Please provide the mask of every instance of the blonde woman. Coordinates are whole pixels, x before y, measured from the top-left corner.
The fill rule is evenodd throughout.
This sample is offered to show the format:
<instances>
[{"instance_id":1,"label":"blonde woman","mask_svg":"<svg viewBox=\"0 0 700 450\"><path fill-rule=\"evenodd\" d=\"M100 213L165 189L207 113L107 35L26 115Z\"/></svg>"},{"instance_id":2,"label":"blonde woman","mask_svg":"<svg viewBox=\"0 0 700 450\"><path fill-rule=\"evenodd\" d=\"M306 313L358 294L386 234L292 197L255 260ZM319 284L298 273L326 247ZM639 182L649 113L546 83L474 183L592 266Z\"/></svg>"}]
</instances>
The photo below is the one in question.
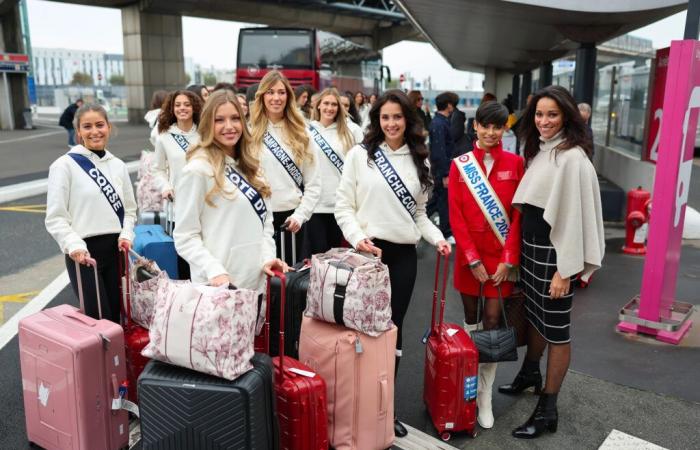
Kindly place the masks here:
<instances>
[{"instance_id":1,"label":"blonde woman","mask_svg":"<svg viewBox=\"0 0 700 450\"><path fill-rule=\"evenodd\" d=\"M363 140L363 134L361 128L353 122L347 119L347 113L341 103L341 96L335 88L327 88L319 94L318 99L312 113L312 120L308 127L316 157L319 161L319 175L321 182L321 196L307 225L304 238L304 254L308 255L325 252L331 248L342 246L343 236L334 216L337 189L341 178L345 156L349 149Z\"/></svg>"},{"instance_id":2,"label":"blonde woman","mask_svg":"<svg viewBox=\"0 0 700 450\"><path fill-rule=\"evenodd\" d=\"M304 119L296 106L294 93L287 79L278 71L272 71L263 76L251 107L251 123L252 145L256 155L260 160L265 176L271 187L271 205L273 213L277 256L281 256L280 237L280 228L284 227L295 234L298 249L302 242L302 226L311 216L321 194L320 179L317 175L319 158L315 157ZM287 263L292 264L291 239L288 239L286 253Z\"/></svg>"},{"instance_id":3,"label":"blonde woman","mask_svg":"<svg viewBox=\"0 0 700 450\"><path fill-rule=\"evenodd\" d=\"M177 251L190 265L193 282L205 282L215 286L232 284L241 288L263 291L266 273L271 275L273 270L287 271L286 265L275 256L270 198L271 190L261 172L259 162L250 149L250 136L244 122L244 113L234 93L221 89L211 94L203 110L200 125L201 141L187 155L187 161L179 180L180 192L176 210L179 220L174 236Z\"/></svg>"}]
</instances>

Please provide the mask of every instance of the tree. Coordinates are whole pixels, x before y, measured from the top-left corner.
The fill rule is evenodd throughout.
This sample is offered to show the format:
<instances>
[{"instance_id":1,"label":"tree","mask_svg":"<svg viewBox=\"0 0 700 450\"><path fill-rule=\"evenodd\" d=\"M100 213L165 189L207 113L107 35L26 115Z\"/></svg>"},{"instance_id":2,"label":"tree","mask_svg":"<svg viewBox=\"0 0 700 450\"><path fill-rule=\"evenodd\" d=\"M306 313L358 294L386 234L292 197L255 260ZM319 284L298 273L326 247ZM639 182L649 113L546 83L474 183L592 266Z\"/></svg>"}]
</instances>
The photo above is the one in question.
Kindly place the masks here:
<instances>
[{"instance_id":1,"label":"tree","mask_svg":"<svg viewBox=\"0 0 700 450\"><path fill-rule=\"evenodd\" d=\"M203 77L203 84L207 86L211 86L216 85L217 81L215 74L211 73L205 73Z\"/></svg>"},{"instance_id":2,"label":"tree","mask_svg":"<svg viewBox=\"0 0 700 450\"><path fill-rule=\"evenodd\" d=\"M70 85L90 86L94 85L94 81L91 75L87 73L81 72L75 72L71 81Z\"/></svg>"},{"instance_id":3,"label":"tree","mask_svg":"<svg viewBox=\"0 0 700 450\"><path fill-rule=\"evenodd\" d=\"M114 86L123 86L125 83L125 76L121 74L112 74L109 79L109 83Z\"/></svg>"}]
</instances>

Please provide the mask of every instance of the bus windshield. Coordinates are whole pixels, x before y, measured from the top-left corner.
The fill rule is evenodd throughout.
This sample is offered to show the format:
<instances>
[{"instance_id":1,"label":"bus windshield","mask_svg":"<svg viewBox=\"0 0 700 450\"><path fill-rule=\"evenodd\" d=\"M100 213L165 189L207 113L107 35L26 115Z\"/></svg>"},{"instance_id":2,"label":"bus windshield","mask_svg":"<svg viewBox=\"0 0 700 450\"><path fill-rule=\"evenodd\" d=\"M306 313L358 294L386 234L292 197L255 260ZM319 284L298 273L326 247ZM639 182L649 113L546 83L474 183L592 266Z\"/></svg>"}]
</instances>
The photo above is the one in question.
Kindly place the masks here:
<instances>
[{"instance_id":1,"label":"bus windshield","mask_svg":"<svg viewBox=\"0 0 700 450\"><path fill-rule=\"evenodd\" d=\"M312 33L308 30L273 30L261 28L249 30L241 30L238 57L238 68L255 67L262 69L313 69L312 46Z\"/></svg>"}]
</instances>

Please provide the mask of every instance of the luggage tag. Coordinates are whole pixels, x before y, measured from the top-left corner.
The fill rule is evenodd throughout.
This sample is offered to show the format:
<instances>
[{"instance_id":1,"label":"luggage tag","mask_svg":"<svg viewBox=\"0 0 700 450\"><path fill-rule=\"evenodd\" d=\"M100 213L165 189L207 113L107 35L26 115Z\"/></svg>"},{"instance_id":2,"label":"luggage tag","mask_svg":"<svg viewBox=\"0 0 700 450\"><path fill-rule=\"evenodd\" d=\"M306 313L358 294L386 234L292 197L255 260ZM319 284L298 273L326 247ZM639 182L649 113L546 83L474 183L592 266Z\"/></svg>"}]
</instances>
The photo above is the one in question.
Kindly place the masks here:
<instances>
[{"instance_id":1,"label":"luggage tag","mask_svg":"<svg viewBox=\"0 0 700 450\"><path fill-rule=\"evenodd\" d=\"M288 368L287 371L300 375L305 377L312 378L316 375L316 373L296 368Z\"/></svg>"},{"instance_id":2,"label":"luggage tag","mask_svg":"<svg viewBox=\"0 0 700 450\"><path fill-rule=\"evenodd\" d=\"M421 340L421 341L424 345L427 344L431 331L431 329L429 328L427 328Z\"/></svg>"}]
</instances>

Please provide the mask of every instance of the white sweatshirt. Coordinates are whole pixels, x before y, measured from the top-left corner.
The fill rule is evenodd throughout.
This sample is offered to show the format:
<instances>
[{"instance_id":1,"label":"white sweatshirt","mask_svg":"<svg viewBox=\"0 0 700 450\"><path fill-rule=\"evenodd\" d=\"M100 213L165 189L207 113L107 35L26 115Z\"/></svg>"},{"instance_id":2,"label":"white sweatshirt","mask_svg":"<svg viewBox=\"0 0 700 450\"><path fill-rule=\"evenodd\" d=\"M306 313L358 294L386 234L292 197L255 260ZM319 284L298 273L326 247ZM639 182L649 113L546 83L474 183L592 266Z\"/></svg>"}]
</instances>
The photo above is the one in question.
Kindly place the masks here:
<instances>
[{"instance_id":1,"label":"white sweatshirt","mask_svg":"<svg viewBox=\"0 0 700 450\"><path fill-rule=\"evenodd\" d=\"M128 170L123 162L107 150L103 159L81 145L76 145L68 152L87 156L113 187L121 200L125 211L123 228L114 210L94 180L67 153L60 157L50 166L48 180L47 207L45 221L46 229L57 242L62 252L69 255L78 250L88 250L84 238L108 234L119 234L119 238L133 241L133 230L136 217L136 203Z\"/></svg>"},{"instance_id":2,"label":"white sweatshirt","mask_svg":"<svg viewBox=\"0 0 700 450\"><path fill-rule=\"evenodd\" d=\"M302 224L309 219L321 195L321 181L318 172L319 158L314 154L313 162L307 158L299 168L303 174L304 192L301 191L284 167L263 143L259 148L255 149L258 153L264 174L271 187L272 193L271 199L272 211L279 212L295 210L291 217ZM276 124L269 122L267 130L278 143L289 157L293 159L292 152L288 148L283 138L284 126L283 121ZM312 144L313 140L309 136L309 144L308 151L313 153Z\"/></svg>"},{"instance_id":3,"label":"white sweatshirt","mask_svg":"<svg viewBox=\"0 0 700 450\"><path fill-rule=\"evenodd\" d=\"M178 129L177 124L173 124L167 131L158 135L155 146L155 158L153 172L156 182L156 186L163 192L169 190L174 190L182 170L186 162L186 152L182 148L175 140L172 134L183 136L190 143L190 148L199 142L200 137L195 124L189 131L185 131ZM177 191L174 196L177 198Z\"/></svg>"},{"instance_id":4,"label":"white sweatshirt","mask_svg":"<svg viewBox=\"0 0 700 450\"><path fill-rule=\"evenodd\" d=\"M335 218L347 241L355 248L360 241L366 238L377 238L400 244L416 244L422 237L432 245L444 239L442 233L429 219L426 214L426 205L430 192L422 189L413 160L407 145L392 151L386 143L382 143L380 147L417 203L415 220L400 202L375 164L368 166L368 152L360 145L353 147L346 156L343 174L337 191L335 211Z\"/></svg>"},{"instance_id":5,"label":"white sweatshirt","mask_svg":"<svg viewBox=\"0 0 700 450\"><path fill-rule=\"evenodd\" d=\"M177 252L190 264L192 281L197 282L205 282L219 275L228 274L232 283L238 287L263 291L265 282L265 277L262 268L265 263L274 259L276 254L273 236L273 217L269 202L266 198L267 213L264 225L246 197L227 178L225 184L226 196L218 195L212 199L216 207L209 206L205 201L205 195L214 186L213 169L208 160L198 157L186 163L179 181L179 199L175 206L176 214L180 218L173 234ZM238 170L235 160L227 156L225 162Z\"/></svg>"},{"instance_id":6,"label":"white sweatshirt","mask_svg":"<svg viewBox=\"0 0 700 450\"><path fill-rule=\"evenodd\" d=\"M319 173L321 184L321 195L313 213L333 214L335 207L336 191L340 180L341 174L311 136L311 141L315 152L315 156L319 161ZM324 127L319 121L313 121L309 124L316 129L340 158L344 160L345 154L342 150L343 146L343 142L339 136L336 122L331 123L328 127ZM353 146L362 141L363 137L361 129L353 123L349 128L353 138L352 143Z\"/></svg>"},{"instance_id":7,"label":"white sweatshirt","mask_svg":"<svg viewBox=\"0 0 700 450\"><path fill-rule=\"evenodd\" d=\"M154 109L146 112L144 119L147 123L150 129L150 134L149 139L152 145L155 147L156 141L158 134L157 120L160 113L162 109Z\"/></svg>"}]
</instances>

